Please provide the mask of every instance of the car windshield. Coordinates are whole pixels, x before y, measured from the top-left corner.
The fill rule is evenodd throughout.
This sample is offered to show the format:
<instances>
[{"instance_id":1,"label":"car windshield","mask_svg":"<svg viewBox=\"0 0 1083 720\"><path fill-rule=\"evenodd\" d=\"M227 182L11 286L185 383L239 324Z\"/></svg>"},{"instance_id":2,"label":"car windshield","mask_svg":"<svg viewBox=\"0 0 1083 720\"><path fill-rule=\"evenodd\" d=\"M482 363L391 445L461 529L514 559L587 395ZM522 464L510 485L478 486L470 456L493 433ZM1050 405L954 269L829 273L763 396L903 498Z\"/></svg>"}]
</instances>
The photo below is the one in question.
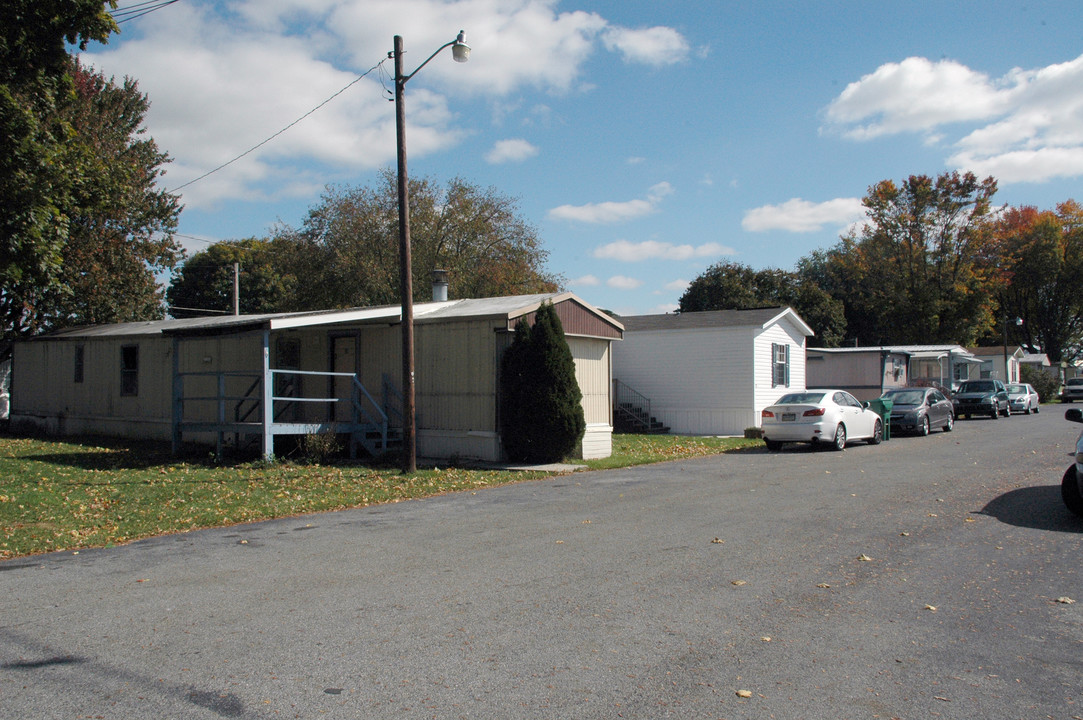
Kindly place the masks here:
<instances>
[{"instance_id":1,"label":"car windshield","mask_svg":"<svg viewBox=\"0 0 1083 720\"><path fill-rule=\"evenodd\" d=\"M807 392L802 393L792 393L785 395L779 400L777 404L818 404L823 398L825 393Z\"/></svg>"},{"instance_id":2,"label":"car windshield","mask_svg":"<svg viewBox=\"0 0 1083 720\"><path fill-rule=\"evenodd\" d=\"M924 392L919 390L905 390L903 391L898 391L885 394L884 398L890 400L896 405L918 405L922 403L924 398Z\"/></svg>"},{"instance_id":3,"label":"car windshield","mask_svg":"<svg viewBox=\"0 0 1083 720\"><path fill-rule=\"evenodd\" d=\"M1074 386L1083 385L1083 378L1072 378L1067 381L1067 385Z\"/></svg>"},{"instance_id":4,"label":"car windshield","mask_svg":"<svg viewBox=\"0 0 1083 720\"><path fill-rule=\"evenodd\" d=\"M991 392L995 392L995 384L991 381L970 381L962 384L959 392L964 393Z\"/></svg>"},{"instance_id":5,"label":"car windshield","mask_svg":"<svg viewBox=\"0 0 1083 720\"><path fill-rule=\"evenodd\" d=\"M1026 394L1028 389L1023 385L1017 384L1013 384L1006 387L1007 392L1013 394Z\"/></svg>"}]
</instances>

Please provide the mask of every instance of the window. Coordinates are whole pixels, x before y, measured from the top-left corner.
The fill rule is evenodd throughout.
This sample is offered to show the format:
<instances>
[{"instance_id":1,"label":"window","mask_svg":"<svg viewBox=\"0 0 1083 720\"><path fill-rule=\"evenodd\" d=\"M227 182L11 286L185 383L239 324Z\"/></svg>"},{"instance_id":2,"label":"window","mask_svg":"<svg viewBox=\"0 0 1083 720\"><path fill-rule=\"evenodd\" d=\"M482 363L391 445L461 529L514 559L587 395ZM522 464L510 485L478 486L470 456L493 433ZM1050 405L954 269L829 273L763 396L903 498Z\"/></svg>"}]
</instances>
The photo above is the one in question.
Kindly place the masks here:
<instances>
[{"instance_id":1,"label":"window","mask_svg":"<svg viewBox=\"0 0 1083 720\"><path fill-rule=\"evenodd\" d=\"M75 346L74 363L74 375L73 379L75 383L83 383L84 379L84 346L80 345Z\"/></svg>"},{"instance_id":2,"label":"window","mask_svg":"<svg viewBox=\"0 0 1083 720\"><path fill-rule=\"evenodd\" d=\"M790 382L789 371L789 346L784 344L772 344L772 356L773 360L772 377L772 387L784 386L788 387Z\"/></svg>"},{"instance_id":3,"label":"window","mask_svg":"<svg viewBox=\"0 0 1083 720\"><path fill-rule=\"evenodd\" d=\"M121 396L134 396L138 394L139 347L137 345L121 346Z\"/></svg>"}]
</instances>

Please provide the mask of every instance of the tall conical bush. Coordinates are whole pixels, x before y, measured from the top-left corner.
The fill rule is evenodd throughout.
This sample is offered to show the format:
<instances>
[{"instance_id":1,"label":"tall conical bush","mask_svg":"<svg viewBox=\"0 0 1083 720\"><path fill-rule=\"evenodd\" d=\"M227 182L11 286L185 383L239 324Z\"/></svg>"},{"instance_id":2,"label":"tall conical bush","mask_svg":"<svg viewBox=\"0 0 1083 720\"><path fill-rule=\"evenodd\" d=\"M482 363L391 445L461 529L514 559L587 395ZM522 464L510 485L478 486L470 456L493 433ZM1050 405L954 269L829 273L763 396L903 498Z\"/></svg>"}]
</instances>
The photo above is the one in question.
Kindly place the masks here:
<instances>
[{"instance_id":1,"label":"tall conical bush","mask_svg":"<svg viewBox=\"0 0 1083 720\"><path fill-rule=\"evenodd\" d=\"M573 453L584 435L586 423L581 403L582 395L576 379L574 361L566 340L560 320L552 304L546 302L537 310L532 328L522 321L517 325L514 339L502 359L501 376L501 432L505 453L510 461L535 463L558 462Z\"/></svg>"}]
</instances>

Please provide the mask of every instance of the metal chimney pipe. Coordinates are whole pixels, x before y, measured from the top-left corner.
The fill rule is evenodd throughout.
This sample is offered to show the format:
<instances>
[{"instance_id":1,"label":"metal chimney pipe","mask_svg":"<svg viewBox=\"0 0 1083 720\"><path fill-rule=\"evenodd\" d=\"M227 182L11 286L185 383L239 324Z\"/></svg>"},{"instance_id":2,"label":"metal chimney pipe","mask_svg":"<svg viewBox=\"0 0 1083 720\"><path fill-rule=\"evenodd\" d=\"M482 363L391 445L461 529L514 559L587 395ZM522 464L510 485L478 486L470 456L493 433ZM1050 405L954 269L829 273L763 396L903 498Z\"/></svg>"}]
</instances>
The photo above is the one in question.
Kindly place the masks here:
<instances>
[{"instance_id":1,"label":"metal chimney pipe","mask_svg":"<svg viewBox=\"0 0 1083 720\"><path fill-rule=\"evenodd\" d=\"M448 300L448 271L444 270L434 270L432 273L432 280L433 302L444 302Z\"/></svg>"}]
</instances>

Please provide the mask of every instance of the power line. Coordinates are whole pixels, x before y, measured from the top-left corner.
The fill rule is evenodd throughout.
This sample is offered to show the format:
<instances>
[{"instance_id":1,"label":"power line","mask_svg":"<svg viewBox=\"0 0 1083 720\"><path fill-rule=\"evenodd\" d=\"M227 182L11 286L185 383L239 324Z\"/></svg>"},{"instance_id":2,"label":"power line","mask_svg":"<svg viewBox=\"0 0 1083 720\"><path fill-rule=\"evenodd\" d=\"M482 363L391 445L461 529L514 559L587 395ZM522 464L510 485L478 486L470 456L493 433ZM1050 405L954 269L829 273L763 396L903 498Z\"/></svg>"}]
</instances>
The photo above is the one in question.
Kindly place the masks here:
<instances>
[{"instance_id":1,"label":"power line","mask_svg":"<svg viewBox=\"0 0 1083 720\"><path fill-rule=\"evenodd\" d=\"M204 179L248 155L276 138L320 109L374 71L382 66L386 58L356 78L315 107L277 132L239 155L217 167L190 181L168 191L172 193L180 190ZM173 3L177 0L169 0Z\"/></svg>"},{"instance_id":2,"label":"power line","mask_svg":"<svg viewBox=\"0 0 1083 720\"><path fill-rule=\"evenodd\" d=\"M148 0L122 8L118 8L110 13L114 20L119 24L133 20L165 7L179 1L180 0Z\"/></svg>"}]
</instances>

